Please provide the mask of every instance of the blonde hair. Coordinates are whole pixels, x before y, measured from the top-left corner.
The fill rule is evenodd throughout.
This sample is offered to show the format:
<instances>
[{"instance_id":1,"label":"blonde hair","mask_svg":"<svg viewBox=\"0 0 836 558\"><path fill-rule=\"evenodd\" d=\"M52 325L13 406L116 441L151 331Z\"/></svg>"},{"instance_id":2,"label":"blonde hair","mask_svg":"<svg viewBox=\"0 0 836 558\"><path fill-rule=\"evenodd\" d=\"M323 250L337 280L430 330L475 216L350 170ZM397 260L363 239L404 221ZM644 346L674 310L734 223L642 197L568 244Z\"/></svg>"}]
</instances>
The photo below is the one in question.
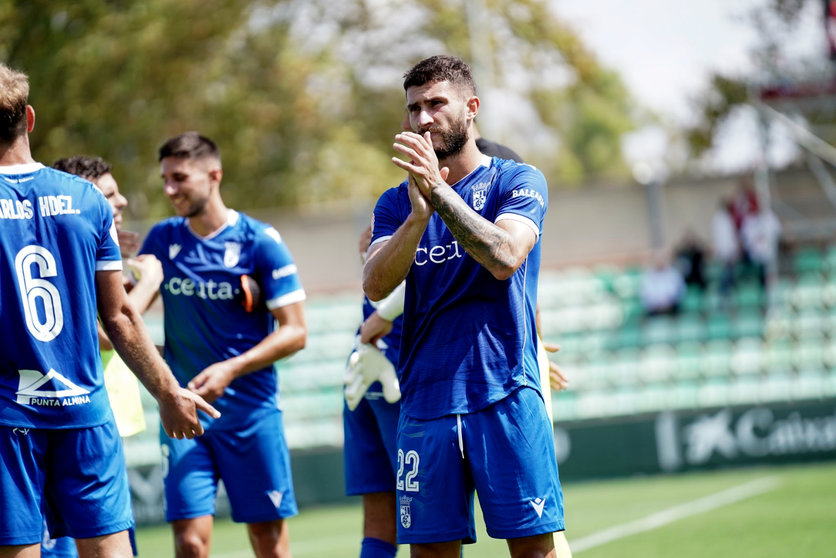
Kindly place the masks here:
<instances>
[{"instance_id":1,"label":"blonde hair","mask_svg":"<svg viewBox=\"0 0 836 558\"><path fill-rule=\"evenodd\" d=\"M18 137L25 134L27 130L26 108L29 94L29 85L28 76L11 68L0 62L0 144L10 144Z\"/></svg>"}]
</instances>

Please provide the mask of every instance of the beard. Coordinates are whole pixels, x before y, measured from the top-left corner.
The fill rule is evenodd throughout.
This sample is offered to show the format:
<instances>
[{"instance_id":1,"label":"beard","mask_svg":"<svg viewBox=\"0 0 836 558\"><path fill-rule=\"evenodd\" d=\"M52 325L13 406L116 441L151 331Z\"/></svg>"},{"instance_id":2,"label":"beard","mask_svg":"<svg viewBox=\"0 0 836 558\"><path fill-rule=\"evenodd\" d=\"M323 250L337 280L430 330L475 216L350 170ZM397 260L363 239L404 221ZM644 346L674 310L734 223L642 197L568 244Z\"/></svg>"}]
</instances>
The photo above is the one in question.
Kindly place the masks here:
<instances>
[{"instance_id":1,"label":"beard","mask_svg":"<svg viewBox=\"0 0 836 558\"><path fill-rule=\"evenodd\" d=\"M449 130L444 130L439 132L441 141L439 146L435 148L435 152L439 160L448 158L457 154L461 151L467 142L468 138L467 124L465 119L464 118L453 123Z\"/></svg>"}]
</instances>

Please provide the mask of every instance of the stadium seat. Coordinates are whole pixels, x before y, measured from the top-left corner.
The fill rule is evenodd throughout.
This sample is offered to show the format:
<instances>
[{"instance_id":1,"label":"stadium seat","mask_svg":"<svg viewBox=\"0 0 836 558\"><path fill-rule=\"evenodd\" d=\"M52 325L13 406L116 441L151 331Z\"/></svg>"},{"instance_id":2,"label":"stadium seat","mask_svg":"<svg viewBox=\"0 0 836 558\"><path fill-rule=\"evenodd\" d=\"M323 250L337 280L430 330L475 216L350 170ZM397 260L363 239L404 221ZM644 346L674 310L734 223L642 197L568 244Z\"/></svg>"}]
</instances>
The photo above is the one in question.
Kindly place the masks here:
<instances>
[{"instance_id":1,"label":"stadium seat","mask_svg":"<svg viewBox=\"0 0 836 558\"><path fill-rule=\"evenodd\" d=\"M642 381L647 382L651 382L670 379L675 375L677 363L675 350L669 345L651 345L642 350L640 354L639 367L639 376Z\"/></svg>"},{"instance_id":2,"label":"stadium seat","mask_svg":"<svg viewBox=\"0 0 836 558\"><path fill-rule=\"evenodd\" d=\"M646 319L641 328L642 334L642 341L643 345L668 344L675 342L675 337L676 331L674 319L667 316L656 316Z\"/></svg>"},{"instance_id":3,"label":"stadium seat","mask_svg":"<svg viewBox=\"0 0 836 558\"><path fill-rule=\"evenodd\" d=\"M707 336L709 340L726 340L732 337L732 324L728 315L724 312L714 312L709 317L707 321Z\"/></svg>"},{"instance_id":4,"label":"stadium seat","mask_svg":"<svg viewBox=\"0 0 836 558\"><path fill-rule=\"evenodd\" d=\"M792 343L786 339L780 339L778 340L772 340L766 343L764 347L765 356L766 356L765 368L768 373L788 373L793 367L793 354Z\"/></svg>"},{"instance_id":5,"label":"stadium seat","mask_svg":"<svg viewBox=\"0 0 836 558\"><path fill-rule=\"evenodd\" d=\"M792 395L793 374L785 371L776 372L771 371L764 379L761 385L760 393L762 402L779 402L791 400Z\"/></svg>"},{"instance_id":6,"label":"stadium seat","mask_svg":"<svg viewBox=\"0 0 836 558\"><path fill-rule=\"evenodd\" d=\"M678 344L676 348L677 356L676 362L677 366L676 371L676 377L680 379L693 379L698 378L701 374L703 363L704 352L702 344L697 342L686 342Z\"/></svg>"},{"instance_id":7,"label":"stadium seat","mask_svg":"<svg viewBox=\"0 0 836 558\"><path fill-rule=\"evenodd\" d=\"M793 270L795 274L820 273L825 269L825 258L823 252L817 247L809 246L798 250L793 254L792 259Z\"/></svg>"},{"instance_id":8,"label":"stadium seat","mask_svg":"<svg viewBox=\"0 0 836 558\"><path fill-rule=\"evenodd\" d=\"M791 387L791 392L794 399L817 399L822 398L827 388L828 376L822 369L814 368L800 371L794 376Z\"/></svg>"},{"instance_id":9,"label":"stadium seat","mask_svg":"<svg viewBox=\"0 0 836 558\"><path fill-rule=\"evenodd\" d=\"M701 407L715 407L724 406L729 403L729 380L728 376L714 376L716 377L707 378L703 380L699 387L697 396L698 402Z\"/></svg>"},{"instance_id":10,"label":"stadium seat","mask_svg":"<svg viewBox=\"0 0 836 558\"><path fill-rule=\"evenodd\" d=\"M676 319L676 339L677 343L690 342L701 342L707 339L707 328L704 320L700 315L686 314Z\"/></svg>"},{"instance_id":11,"label":"stadium seat","mask_svg":"<svg viewBox=\"0 0 836 558\"><path fill-rule=\"evenodd\" d=\"M703 377L727 377L730 372L732 343L727 339L715 339L705 344L705 352L703 357L702 370Z\"/></svg>"},{"instance_id":12,"label":"stadium seat","mask_svg":"<svg viewBox=\"0 0 836 558\"><path fill-rule=\"evenodd\" d=\"M760 395L762 382L760 377L756 376L739 376L730 380L729 389L729 403L737 405L757 404L760 400Z\"/></svg>"},{"instance_id":13,"label":"stadium seat","mask_svg":"<svg viewBox=\"0 0 836 558\"><path fill-rule=\"evenodd\" d=\"M796 342L793 346L792 356L794 365L798 370L817 369L825 366L825 341L823 337L817 336L808 336Z\"/></svg>"},{"instance_id":14,"label":"stadium seat","mask_svg":"<svg viewBox=\"0 0 836 558\"><path fill-rule=\"evenodd\" d=\"M732 322L732 334L735 338L744 337L762 337L764 334L764 318L759 308L746 308L738 311Z\"/></svg>"},{"instance_id":15,"label":"stadium seat","mask_svg":"<svg viewBox=\"0 0 836 558\"><path fill-rule=\"evenodd\" d=\"M737 375L751 375L760 374L764 362L763 345L762 339L758 337L745 337L737 340L734 345L731 357L731 368L733 373Z\"/></svg>"},{"instance_id":16,"label":"stadium seat","mask_svg":"<svg viewBox=\"0 0 836 558\"><path fill-rule=\"evenodd\" d=\"M699 403L699 382L695 379L679 379L673 386L670 393L671 397L672 407L676 409L693 409L697 407Z\"/></svg>"},{"instance_id":17,"label":"stadium seat","mask_svg":"<svg viewBox=\"0 0 836 558\"><path fill-rule=\"evenodd\" d=\"M762 307L766 300L764 290L760 283L755 281L747 281L735 286L733 293L733 298L735 305L738 309L749 308L758 308Z\"/></svg>"}]
</instances>

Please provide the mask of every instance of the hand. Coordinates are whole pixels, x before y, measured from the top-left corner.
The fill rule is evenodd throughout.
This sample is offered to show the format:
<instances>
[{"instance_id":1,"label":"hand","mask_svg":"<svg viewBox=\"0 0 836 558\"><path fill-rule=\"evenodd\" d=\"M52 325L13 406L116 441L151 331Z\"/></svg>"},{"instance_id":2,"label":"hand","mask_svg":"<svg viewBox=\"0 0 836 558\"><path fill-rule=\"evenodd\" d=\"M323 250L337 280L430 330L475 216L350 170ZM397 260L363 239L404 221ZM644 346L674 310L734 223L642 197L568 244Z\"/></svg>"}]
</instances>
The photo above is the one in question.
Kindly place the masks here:
<instances>
[{"instance_id":1,"label":"hand","mask_svg":"<svg viewBox=\"0 0 836 558\"><path fill-rule=\"evenodd\" d=\"M429 199L421 192L416 183L414 177L410 174L408 177L408 192L413 214L420 219L427 221L434 211L434 209Z\"/></svg>"},{"instance_id":2,"label":"hand","mask_svg":"<svg viewBox=\"0 0 836 558\"><path fill-rule=\"evenodd\" d=\"M168 397L159 399L159 409L162 426L169 437L179 439L185 438L190 439L203 434L203 427L197 415L197 410L203 411L213 418L219 418L221 413L198 395L178 386L176 391Z\"/></svg>"},{"instance_id":3,"label":"hand","mask_svg":"<svg viewBox=\"0 0 836 558\"><path fill-rule=\"evenodd\" d=\"M558 364L549 359L549 371L550 387L557 392L568 388L568 379ZM559 351L561 347L557 344L548 343L544 341L541 341L545 350L550 353L555 353Z\"/></svg>"},{"instance_id":4,"label":"hand","mask_svg":"<svg viewBox=\"0 0 836 558\"><path fill-rule=\"evenodd\" d=\"M391 332L393 326L392 322L380 317L378 313L374 312L364 321L360 328L360 342L376 345L377 341Z\"/></svg>"},{"instance_id":5,"label":"hand","mask_svg":"<svg viewBox=\"0 0 836 558\"><path fill-rule=\"evenodd\" d=\"M206 368L193 378L188 385L189 389L206 400L211 403L223 395L225 389L237 376L235 367L230 360L227 360L215 363Z\"/></svg>"},{"instance_id":6,"label":"hand","mask_svg":"<svg viewBox=\"0 0 836 558\"><path fill-rule=\"evenodd\" d=\"M163 280L163 270L161 262L154 256L150 254L143 254L135 257L127 259L125 263L136 279L137 283L142 282L153 287L154 290L158 289Z\"/></svg>"},{"instance_id":7,"label":"hand","mask_svg":"<svg viewBox=\"0 0 836 558\"><path fill-rule=\"evenodd\" d=\"M132 231L122 230L118 230L117 233L121 254L123 258L129 257L137 252L140 247L139 238L139 234Z\"/></svg>"},{"instance_id":8,"label":"hand","mask_svg":"<svg viewBox=\"0 0 836 558\"><path fill-rule=\"evenodd\" d=\"M410 161L405 161L397 157L391 158L394 164L410 173L414 179L419 191L428 199L435 188L448 186L445 181L450 172L448 167L439 168L439 163L433 147L430 132L425 132L423 136L410 132L403 132L395 136L396 141L393 145L394 149L408 157Z\"/></svg>"},{"instance_id":9,"label":"hand","mask_svg":"<svg viewBox=\"0 0 836 558\"><path fill-rule=\"evenodd\" d=\"M400 390L398 380L393 366L377 348L368 344L360 344L354 352L350 355L344 378L344 393L348 409L354 411L362 400L369 386L378 380L382 383L384 399L392 404L400 399Z\"/></svg>"}]
</instances>

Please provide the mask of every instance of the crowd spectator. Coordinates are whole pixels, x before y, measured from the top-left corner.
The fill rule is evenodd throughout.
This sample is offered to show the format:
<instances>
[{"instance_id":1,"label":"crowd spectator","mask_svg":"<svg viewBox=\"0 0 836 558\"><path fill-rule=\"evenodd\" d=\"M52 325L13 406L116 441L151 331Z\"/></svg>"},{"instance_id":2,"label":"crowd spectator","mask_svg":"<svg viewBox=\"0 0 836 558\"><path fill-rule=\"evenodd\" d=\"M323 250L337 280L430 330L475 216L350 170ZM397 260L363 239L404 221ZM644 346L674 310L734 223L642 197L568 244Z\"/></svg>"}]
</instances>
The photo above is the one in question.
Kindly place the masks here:
<instances>
[{"instance_id":1,"label":"crowd spectator","mask_svg":"<svg viewBox=\"0 0 836 558\"><path fill-rule=\"evenodd\" d=\"M722 198L712 218L712 245L713 259L722 265L722 270L720 278L719 291L723 297L728 296L735 281L735 269L741 255L739 239L733 215L733 201L729 198Z\"/></svg>"},{"instance_id":2,"label":"crowd spectator","mask_svg":"<svg viewBox=\"0 0 836 558\"><path fill-rule=\"evenodd\" d=\"M684 280L680 272L665 254L661 253L654 254L652 264L649 268L645 270L641 278L640 299L647 316L670 315L678 314L686 288Z\"/></svg>"}]
</instances>

